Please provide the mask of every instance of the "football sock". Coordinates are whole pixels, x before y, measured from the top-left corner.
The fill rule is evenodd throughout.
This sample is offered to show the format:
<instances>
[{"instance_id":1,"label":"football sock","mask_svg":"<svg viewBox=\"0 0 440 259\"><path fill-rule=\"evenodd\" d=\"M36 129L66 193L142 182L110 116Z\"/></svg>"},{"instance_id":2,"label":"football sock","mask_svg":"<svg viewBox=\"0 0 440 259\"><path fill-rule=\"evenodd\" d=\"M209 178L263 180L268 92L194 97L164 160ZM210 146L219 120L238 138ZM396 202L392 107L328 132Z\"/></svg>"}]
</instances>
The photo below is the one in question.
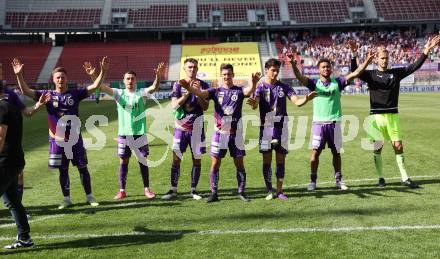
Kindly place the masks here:
<instances>
[{"instance_id":1,"label":"football sock","mask_svg":"<svg viewBox=\"0 0 440 259\"><path fill-rule=\"evenodd\" d=\"M374 159L375 167L378 178L383 178L383 174L382 167L383 169L382 162L382 158L381 154L374 153Z\"/></svg>"},{"instance_id":2,"label":"football sock","mask_svg":"<svg viewBox=\"0 0 440 259\"><path fill-rule=\"evenodd\" d=\"M271 175L272 175L271 168L271 164L263 164L263 176L267 191L270 192L272 192L272 188Z\"/></svg>"},{"instance_id":3,"label":"football sock","mask_svg":"<svg viewBox=\"0 0 440 259\"><path fill-rule=\"evenodd\" d=\"M120 189L121 189L125 190L126 186L126 183L128 171L128 164L122 164L121 162L119 169L119 179Z\"/></svg>"},{"instance_id":4,"label":"football sock","mask_svg":"<svg viewBox=\"0 0 440 259\"><path fill-rule=\"evenodd\" d=\"M69 197L70 195L70 183L68 171L68 168L59 168L59 181L62 192L64 197Z\"/></svg>"},{"instance_id":5,"label":"football sock","mask_svg":"<svg viewBox=\"0 0 440 259\"><path fill-rule=\"evenodd\" d=\"M91 194L91 180L89 172L87 167L77 169L79 170L81 182L83 186L83 188L86 194Z\"/></svg>"},{"instance_id":6,"label":"football sock","mask_svg":"<svg viewBox=\"0 0 440 259\"><path fill-rule=\"evenodd\" d=\"M191 175L191 190L195 190L198 184L200 178L201 172L201 166L199 165L193 165Z\"/></svg>"},{"instance_id":7,"label":"football sock","mask_svg":"<svg viewBox=\"0 0 440 259\"><path fill-rule=\"evenodd\" d=\"M406 170L404 162L404 158L403 154L396 154L396 161L400 171L402 181L404 181L408 180L408 176Z\"/></svg>"}]
</instances>

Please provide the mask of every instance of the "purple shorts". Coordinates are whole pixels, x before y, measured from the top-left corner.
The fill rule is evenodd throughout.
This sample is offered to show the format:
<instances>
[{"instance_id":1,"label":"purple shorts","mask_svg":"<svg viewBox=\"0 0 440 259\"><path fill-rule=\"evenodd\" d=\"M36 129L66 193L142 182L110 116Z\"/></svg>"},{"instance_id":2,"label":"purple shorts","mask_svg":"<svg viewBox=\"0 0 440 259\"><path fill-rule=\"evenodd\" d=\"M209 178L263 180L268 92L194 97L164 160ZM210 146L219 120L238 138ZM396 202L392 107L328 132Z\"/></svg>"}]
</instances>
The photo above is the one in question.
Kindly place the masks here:
<instances>
[{"instance_id":1,"label":"purple shorts","mask_svg":"<svg viewBox=\"0 0 440 259\"><path fill-rule=\"evenodd\" d=\"M338 120L338 122L327 123L317 122L313 122L312 129L312 134L311 147L317 150L321 150L325 148L325 144L327 143L328 147L332 149L336 149L339 154L342 147L342 139L341 124Z\"/></svg>"},{"instance_id":2,"label":"purple shorts","mask_svg":"<svg viewBox=\"0 0 440 259\"><path fill-rule=\"evenodd\" d=\"M49 160L48 167L52 169L57 168L69 168L69 161L71 160L73 165L79 168L83 168L87 166L88 162L86 151L84 147L82 136L80 134L78 141L72 148L72 155L73 155L72 159L68 159L64 150L64 147L58 145L54 138L49 137Z\"/></svg>"},{"instance_id":3,"label":"purple shorts","mask_svg":"<svg viewBox=\"0 0 440 259\"><path fill-rule=\"evenodd\" d=\"M260 127L259 144L259 152L262 153L270 152L274 149L277 153L284 154L288 154L289 137L287 123L279 125L275 125L275 127Z\"/></svg>"},{"instance_id":4,"label":"purple shorts","mask_svg":"<svg viewBox=\"0 0 440 259\"><path fill-rule=\"evenodd\" d=\"M205 135L203 129L198 135L193 131L184 131L180 129L174 128L173 148L173 152L179 155L183 155L189 145L193 156L196 159L200 159L202 154L205 154L206 152Z\"/></svg>"},{"instance_id":5,"label":"purple shorts","mask_svg":"<svg viewBox=\"0 0 440 259\"><path fill-rule=\"evenodd\" d=\"M148 145L147 136L145 135L139 135L129 136L119 135L118 138L118 145L117 152L119 157L122 158L130 158L133 150L136 156L141 157L139 156L146 157L149 155L149 149Z\"/></svg>"},{"instance_id":6,"label":"purple shorts","mask_svg":"<svg viewBox=\"0 0 440 259\"><path fill-rule=\"evenodd\" d=\"M215 131L212 136L211 147L210 155L213 157L224 158L226 154L228 149L231 157L236 158L245 156L244 143L243 134L230 134L222 133L218 131Z\"/></svg>"}]
</instances>

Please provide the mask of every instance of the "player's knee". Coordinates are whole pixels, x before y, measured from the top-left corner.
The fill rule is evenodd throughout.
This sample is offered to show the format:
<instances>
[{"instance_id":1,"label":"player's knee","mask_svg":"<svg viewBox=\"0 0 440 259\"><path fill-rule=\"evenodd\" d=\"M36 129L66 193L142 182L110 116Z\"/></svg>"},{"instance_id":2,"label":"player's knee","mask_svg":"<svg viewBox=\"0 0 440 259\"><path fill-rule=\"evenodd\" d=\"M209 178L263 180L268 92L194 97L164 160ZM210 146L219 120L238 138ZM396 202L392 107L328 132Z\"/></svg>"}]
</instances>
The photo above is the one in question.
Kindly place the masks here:
<instances>
[{"instance_id":1,"label":"player's knee","mask_svg":"<svg viewBox=\"0 0 440 259\"><path fill-rule=\"evenodd\" d=\"M403 153L403 145L401 144L397 144L393 146L396 154L397 152L398 154Z\"/></svg>"},{"instance_id":2,"label":"player's knee","mask_svg":"<svg viewBox=\"0 0 440 259\"><path fill-rule=\"evenodd\" d=\"M335 156L340 156L340 154L338 150L339 149L333 148L332 147L331 151L334 157Z\"/></svg>"},{"instance_id":3,"label":"player's knee","mask_svg":"<svg viewBox=\"0 0 440 259\"><path fill-rule=\"evenodd\" d=\"M124 164L125 165L129 163L129 158L120 158L120 164Z\"/></svg>"},{"instance_id":4,"label":"player's knee","mask_svg":"<svg viewBox=\"0 0 440 259\"><path fill-rule=\"evenodd\" d=\"M320 152L316 150L313 150L310 157L310 161L313 162L319 161L319 158Z\"/></svg>"},{"instance_id":5,"label":"player's knee","mask_svg":"<svg viewBox=\"0 0 440 259\"><path fill-rule=\"evenodd\" d=\"M220 162L217 160L212 160L211 165L211 169L214 170L218 170L220 166Z\"/></svg>"},{"instance_id":6,"label":"player's knee","mask_svg":"<svg viewBox=\"0 0 440 259\"><path fill-rule=\"evenodd\" d=\"M172 162L173 166L177 166L180 165L181 161L181 159L179 157L175 156L173 156L173 158Z\"/></svg>"},{"instance_id":7,"label":"player's knee","mask_svg":"<svg viewBox=\"0 0 440 259\"><path fill-rule=\"evenodd\" d=\"M193 159L193 165L196 166L201 166L201 160L199 159Z\"/></svg>"},{"instance_id":8,"label":"player's knee","mask_svg":"<svg viewBox=\"0 0 440 259\"><path fill-rule=\"evenodd\" d=\"M245 172L245 168L243 167L236 167L236 171L239 172Z\"/></svg>"}]
</instances>

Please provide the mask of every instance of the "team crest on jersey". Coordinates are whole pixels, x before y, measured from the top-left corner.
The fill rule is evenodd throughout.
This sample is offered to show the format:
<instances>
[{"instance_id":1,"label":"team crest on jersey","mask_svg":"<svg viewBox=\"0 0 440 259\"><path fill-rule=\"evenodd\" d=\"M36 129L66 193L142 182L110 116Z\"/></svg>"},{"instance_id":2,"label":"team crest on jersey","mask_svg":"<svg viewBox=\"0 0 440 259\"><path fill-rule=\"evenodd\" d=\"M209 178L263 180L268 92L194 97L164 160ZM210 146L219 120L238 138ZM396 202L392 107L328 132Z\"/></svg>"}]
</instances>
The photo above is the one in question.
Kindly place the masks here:
<instances>
[{"instance_id":1,"label":"team crest on jersey","mask_svg":"<svg viewBox=\"0 0 440 259\"><path fill-rule=\"evenodd\" d=\"M278 97L281 98L283 98L285 95L283 90L281 88L278 93Z\"/></svg>"},{"instance_id":2,"label":"team crest on jersey","mask_svg":"<svg viewBox=\"0 0 440 259\"><path fill-rule=\"evenodd\" d=\"M236 101L238 100L238 95L234 93L231 97L231 100L235 102Z\"/></svg>"}]
</instances>

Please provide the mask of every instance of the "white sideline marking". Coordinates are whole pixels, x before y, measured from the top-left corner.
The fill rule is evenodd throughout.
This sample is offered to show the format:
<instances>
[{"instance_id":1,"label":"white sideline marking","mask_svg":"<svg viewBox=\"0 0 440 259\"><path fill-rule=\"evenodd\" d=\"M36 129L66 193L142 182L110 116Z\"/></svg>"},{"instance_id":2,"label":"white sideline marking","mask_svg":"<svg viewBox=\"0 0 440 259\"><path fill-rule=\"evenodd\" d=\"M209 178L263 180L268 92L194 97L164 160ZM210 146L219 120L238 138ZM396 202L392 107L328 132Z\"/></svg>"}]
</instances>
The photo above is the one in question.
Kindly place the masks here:
<instances>
[{"instance_id":1,"label":"white sideline marking","mask_svg":"<svg viewBox=\"0 0 440 259\"><path fill-rule=\"evenodd\" d=\"M31 223L40 221L44 221L48 219L58 218L66 215L68 214L59 214L55 215L45 216L29 220L28 222ZM17 225L14 223L7 223L9 224L4 224L0 225L0 228L14 227Z\"/></svg>"},{"instance_id":2,"label":"white sideline marking","mask_svg":"<svg viewBox=\"0 0 440 259\"><path fill-rule=\"evenodd\" d=\"M105 208L110 208L125 207L141 204L142 203L136 202L131 202L129 203L120 203L112 205L106 206L102 206ZM97 208L99 208L98 206Z\"/></svg>"},{"instance_id":3,"label":"white sideline marking","mask_svg":"<svg viewBox=\"0 0 440 259\"><path fill-rule=\"evenodd\" d=\"M182 231L170 232L132 232L120 233L98 234L82 234L60 235L46 235L32 236L33 239L64 239L87 238L115 237L126 236L170 236L193 235L225 235L248 234L267 234L290 233L310 233L325 232L329 233L334 232L352 232L375 231L387 231L422 230L433 230L440 229L440 225L405 225L401 226L383 226L361 227L352 227L330 228L299 228L277 229L259 229L237 230L207 230L191 232ZM0 241L13 239L13 237L0 236Z\"/></svg>"},{"instance_id":4,"label":"white sideline marking","mask_svg":"<svg viewBox=\"0 0 440 259\"><path fill-rule=\"evenodd\" d=\"M378 181L378 178L366 178L364 179L360 179L344 180L345 183L356 182L363 182L374 181ZM440 175L421 175L419 176L410 176L411 179L426 178L439 178L440 176ZM306 186L310 183L305 183L307 184L297 184L287 185L283 188L295 187ZM334 184L336 183L333 181L327 181L325 182L318 182L317 185ZM400 177L392 177L388 178L385 178L385 180L399 180L402 178Z\"/></svg>"},{"instance_id":5,"label":"white sideline marking","mask_svg":"<svg viewBox=\"0 0 440 259\"><path fill-rule=\"evenodd\" d=\"M56 215L54 215L33 219L28 222L30 223L47 220L49 219L61 217L68 215L66 214L60 214ZM121 203L107 206L103 206L101 207L107 208L126 207L139 204L141 204L137 202L132 202L128 203ZM344 182L348 183L351 182L360 182L373 181L377 181L377 178L363 178L365 179L361 179L345 180ZM440 175L422 175L418 176L412 176L410 177L414 179L421 178L439 178L440 176ZM9 224L4 224L0 225L0 228L15 227L15 223L7 223ZM298 184L288 185L283 188L295 187L306 186L309 184L307 183L305 184ZM328 182L318 182L318 185L333 184L335 183L331 181L326 181ZM399 177L393 177L389 178L384 178L387 180L397 180L402 179ZM145 233L141 233L139 234L146 235ZM131 236L132 234L138 232L132 232ZM309 231L302 231L305 232L311 232ZM274 232L275 233L282 233L280 232ZM256 232L254 233L258 233L260 232ZM268 233L272 233L272 232L268 232ZM2 240L1 238L0 236L0 240ZM437 228L437 225L433 225L436 226ZM317 232L319 231L314 231Z\"/></svg>"}]
</instances>

